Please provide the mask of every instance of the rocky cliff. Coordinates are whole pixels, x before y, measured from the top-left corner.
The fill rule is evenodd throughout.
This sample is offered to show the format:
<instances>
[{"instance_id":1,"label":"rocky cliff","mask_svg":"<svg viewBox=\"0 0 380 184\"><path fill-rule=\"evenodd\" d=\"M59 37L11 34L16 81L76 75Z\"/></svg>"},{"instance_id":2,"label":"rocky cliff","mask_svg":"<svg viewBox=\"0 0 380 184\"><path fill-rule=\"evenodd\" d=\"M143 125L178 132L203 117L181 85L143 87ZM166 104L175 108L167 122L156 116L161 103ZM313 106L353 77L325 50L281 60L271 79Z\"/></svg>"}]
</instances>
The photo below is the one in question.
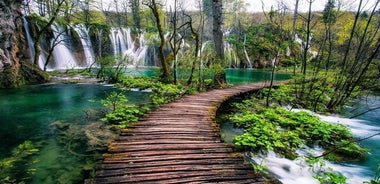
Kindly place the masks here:
<instances>
[{"instance_id":1,"label":"rocky cliff","mask_svg":"<svg viewBox=\"0 0 380 184\"><path fill-rule=\"evenodd\" d=\"M36 66L31 63L25 59L26 53L26 42L24 34L22 18L21 6L23 0L1 0L0 3L0 88L4 88L17 87L25 84L29 84L42 83L48 81L48 76Z\"/></svg>"}]
</instances>

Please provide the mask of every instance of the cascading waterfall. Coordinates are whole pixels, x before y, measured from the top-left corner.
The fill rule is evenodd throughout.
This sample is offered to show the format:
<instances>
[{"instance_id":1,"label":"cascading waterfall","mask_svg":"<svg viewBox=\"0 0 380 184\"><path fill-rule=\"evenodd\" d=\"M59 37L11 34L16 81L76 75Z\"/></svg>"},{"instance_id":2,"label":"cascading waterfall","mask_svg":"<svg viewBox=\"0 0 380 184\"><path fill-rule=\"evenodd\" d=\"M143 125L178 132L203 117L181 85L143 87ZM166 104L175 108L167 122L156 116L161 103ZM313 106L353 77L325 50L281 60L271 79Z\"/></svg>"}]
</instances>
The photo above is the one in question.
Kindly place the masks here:
<instances>
[{"instance_id":1,"label":"cascading waterfall","mask_svg":"<svg viewBox=\"0 0 380 184\"><path fill-rule=\"evenodd\" d=\"M135 49L134 48L134 42L132 38L131 31L131 29L129 28L125 29L124 28L124 33L126 34L124 34L126 37L127 50Z\"/></svg>"},{"instance_id":2,"label":"cascading waterfall","mask_svg":"<svg viewBox=\"0 0 380 184\"><path fill-rule=\"evenodd\" d=\"M226 59L229 61L229 67L237 66L239 64L238 61L236 54L231 44L227 42L224 42L224 50Z\"/></svg>"},{"instance_id":3,"label":"cascading waterfall","mask_svg":"<svg viewBox=\"0 0 380 184\"><path fill-rule=\"evenodd\" d=\"M95 59L92 45L91 40L89 34L89 30L86 26L82 24L79 24L75 26L74 25L74 29L79 36L80 40L82 44L85 57L86 61L86 65L87 67L92 65L95 61Z\"/></svg>"},{"instance_id":4,"label":"cascading waterfall","mask_svg":"<svg viewBox=\"0 0 380 184\"><path fill-rule=\"evenodd\" d=\"M127 49L126 44L125 37L123 34L124 30L121 28L111 28L110 33L110 38L112 45L113 51L113 55L116 57L121 57L123 52L124 53Z\"/></svg>"},{"instance_id":5,"label":"cascading waterfall","mask_svg":"<svg viewBox=\"0 0 380 184\"><path fill-rule=\"evenodd\" d=\"M134 66L142 66L146 65L146 57L148 49L148 46L146 45L146 41L144 37L144 35L140 35L139 38L139 47L135 50L134 59Z\"/></svg>"},{"instance_id":6,"label":"cascading waterfall","mask_svg":"<svg viewBox=\"0 0 380 184\"><path fill-rule=\"evenodd\" d=\"M23 16L22 18L27 40L28 48L30 56L30 60L33 62L35 55L34 41L32 37L29 25L29 23L25 17ZM46 58L45 54L43 50L42 49L39 58L38 64L43 70L43 67L46 62Z\"/></svg>"},{"instance_id":7,"label":"cascading waterfall","mask_svg":"<svg viewBox=\"0 0 380 184\"><path fill-rule=\"evenodd\" d=\"M148 49L148 47L145 40L144 35L140 35L138 36L138 40L139 44L137 45L132 38L131 29L127 28L111 28L110 39L112 44L113 50L113 54L123 61L125 61L128 65L137 66L144 66L146 63L146 57Z\"/></svg>"},{"instance_id":8,"label":"cascading waterfall","mask_svg":"<svg viewBox=\"0 0 380 184\"><path fill-rule=\"evenodd\" d=\"M89 33L89 28L81 24L73 26L74 30L78 35L83 47L83 53L85 57L85 62L79 62L70 49L69 42L72 38L58 23L51 26L54 37L51 41L51 47L55 46L53 52L53 58L47 66L47 70L66 69L70 69L88 67L95 63L95 51L101 58L102 46L103 33L101 29L96 36L98 47L94 50ZM132 37L131 29L127 28L111 28L109 35L113 50L113 54L117 60L122 61L131 66L145 66L154 64L147 61L148 52L154 52L154 50L150 49L143 34L139 34L135 42ZM34 43L27 19L23 16L23 22L31 60L33 60L35 54ZM40 68L43 69L46 62L46 51L42 50L40 54L38 63Z\"/></svg>"},{"instance_id":9,"label":"cascading waterfall","mask_svg":"<svg viewBox=\"0 0 380 184\"><path fill-rule=\"evenodd\" d=\"M76 59L73 55L71 49L70 51L66 44L67 43L68 37L65 32L63 28L62 28L57 25L52 25L53 34L56 39L57 44L54 48L53 52L54 60L54 64L51 68L49 65L49 69L66 69L77 68L79 67L77 63L78 63ZM39 67L43 68L43 65Z\"/></svg>"}]
</instances>

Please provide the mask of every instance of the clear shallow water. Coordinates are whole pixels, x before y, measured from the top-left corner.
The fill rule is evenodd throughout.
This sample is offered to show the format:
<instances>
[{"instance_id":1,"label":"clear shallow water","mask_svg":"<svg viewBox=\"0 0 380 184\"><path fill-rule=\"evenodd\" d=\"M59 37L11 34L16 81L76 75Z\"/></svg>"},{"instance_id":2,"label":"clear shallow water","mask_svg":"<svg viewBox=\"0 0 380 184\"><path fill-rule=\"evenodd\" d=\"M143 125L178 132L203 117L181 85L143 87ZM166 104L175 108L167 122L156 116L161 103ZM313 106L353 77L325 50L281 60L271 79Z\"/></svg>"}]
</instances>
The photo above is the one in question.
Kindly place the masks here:
<instances>
[{"instance_id":1,"label":"clear shallow water","mask_svg":"<svg viewBox=\"0 0 380 184\"><path fill-rule=\"evenodd\" d=\"M270 81L271 79L271 72L266 70L248 69L227 69L226 75L227 81L228 83L235 84L240 84L256 82ZM274 78L277 81L290 79L290 75L286 73L277 73L276 71Z\"/></svg>"},{"instance_id":2,"label":"clear shallow water","mask_svg":"<svg viewBox=\"0 0 380 184\"><path fill-rule=\"evenodd\" d=\"M267 70L253 69L232 69L232 68L226 70L226 78L228 83L233 84L242 84L256 82L270 81L271 79L271 71ZM128 75L133 76L158 76L159 74L159 68L155 68L151 67L153 68L147 68L137 69L137 70L133 68L129 69L127 69L125 73ZM279 73L275 72L275 77L274 79L278 81L281 80L285 80L290 79L291 75L287 73ZM179 70L178 73L178 77L186 80L189 76L190 70ZM194 77L197 78L198 72L199 71L196 71ZM212 76L207 76L210 77Z\"/></svg>"},{"instance_id":3,"label":"clear shallow water","mask_svg":"<svg viewBox=\"0 0 380 184\"><path fill-rule=\"evenodd\" d=\"M112 91L116 89L111 86L105 86L93 84L56 84L52 85L48 85L30 86L19 89L4 89L0 90L0 160L8 157L12 155L12 150L25 141L28 140L38 144L39 152L28 159L32 164L28 163L23 169L26 171L30 170L34 173L28 183L79 183L83 180L84 174L82 170L83 164L94 158L95 155L87 155L86 150L74 150L67 145L75 145L69 141L75 142L76 137L80 137L74 129L90 129L89 124L93 122L86 118L86 110L93 110L101 107L100 100ZM148 100L149 93L139 92L129 92L126 94L130 103L140 103ZM62 139L62 134L52 124L56 122L61 122L68 123L72 131L66 136L72 136L72 139Z\"/></svg>"}]
</instances>

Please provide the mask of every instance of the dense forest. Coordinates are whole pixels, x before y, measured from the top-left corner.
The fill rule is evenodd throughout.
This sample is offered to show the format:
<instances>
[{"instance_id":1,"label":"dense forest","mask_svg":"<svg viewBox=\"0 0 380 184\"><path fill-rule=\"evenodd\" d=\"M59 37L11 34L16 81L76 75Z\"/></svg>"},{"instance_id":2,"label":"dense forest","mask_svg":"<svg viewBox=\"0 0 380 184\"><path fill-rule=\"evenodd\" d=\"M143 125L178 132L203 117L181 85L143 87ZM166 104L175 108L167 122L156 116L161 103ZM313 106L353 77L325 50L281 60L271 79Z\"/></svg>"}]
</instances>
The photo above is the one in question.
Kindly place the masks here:
<instances>
[{"instance_id":1,"label":"dense forest","mask_svg":"<svg viewBox=\"0 0 380 184\"><path fill-rule=\"evenodd\" d=\"M93 47L93 57L91 61L82 56L88 63L85 67L100 66L98 77L103 76L104 68L116 66L120 70L121 66L127 64L133 59L122 54L118 56L110 52L110 37L106 36L116 28L131 28L135 47L139 49L139 39L143 35L155 54L150 58L161 68L161 80L168 83L177 83L179 69L190 69L190 74L186 80L188 85L200 79L195 79L196 69L210 69L214 74L214 85L223 85L225 81L225 68L231 67L242 68L263 68L277 70L292 70L296 78L298 98L311 97L316 104L310 104L315 110L324 96L316 92L331 93L329 101L324 105L331 110L344 103L360 88L378 88L379 64L378 59L378 26L376 25L378 17L377 4L369 7L360 2L356 12L344 11L344 2L328 1L322 12L298 12L298 6L293 10L280 2L268 12L260 13L250 13L246 11L244 1L203 1L199 3L199 11L185 11L183 3L175 1L173 5L169 7L160 2L150 1L115 1L114 7L104 8L102 2L92 1L26 1L19 5L29 23L33 45L26 46L34 53L24 56L22 60L28 60L46 70L53 57L54 48L64 41L59 35L71 35L71 45L73 51L80 50L81 43L74 37L84 37L73 30L81 27L85 30ZM2 86L17 86L17 82L13 82L3 75ZM117 81L115 74L106 80ZM44 62L40 63L41 53L45 56ZM313 0L309 4L310 11L313 6ZM334 87L330 92L329 84Z\"/></svg>"},{"instance_id":2,"label":"dense forest","mask_svg":"<svg viewBox=\"0 0 380 184\"><path fill-rule=\"evenodd\" d=\"M281 0L268 11L258 12L250 12L246 11L247 1L241 0L201 0L196 6L198 10L187 10L182 0L173 0L170 4L160 0L115 0L111 3L92 0L21 0L17 1L5 0L0 3L0 88L18 87L28 84L44 83L49 81L49 76L72 73L90 76L104 82L117 84L121 90L133 88L152 89L152 106L126 106L128 99L120 92L114 92L101 102L108 108L109 113L101 119L113 129L126 128L130 122L135 121L150 109L185 95L216 88L229 87L226 78L226 68L264 69L274 75L279 72L292 74L292 78L286 85L274 86L274 77L270 80L271 86L260 91L249 99L231 106L233 113L229 118L235 125L246 130L244 134L235 138L235 149L256 152L273 150L287 158L296 159L298 155L295 151L305 145L311 146L317 141L326 151L322 156L314 156L310 162L318 162L319 157L341 162L365 159L367 149L360 147L346 127L326 124L306 113L291 113L282 107L287 106L307 109L320 113L338 113L350 102L368 93L380 90L380 25L379 0L371 4L364 0L359 0L354 10L346 8L347 2L340 0L328 0L321 11L312 11L316 0L307 0L308 12L300 11L298 5L301 0L295 0L291 7ZM158 67L160 72L157 78L135 78L125 75L125 70L132 67ZM344 183L344 179L338 174L326 171L325 175L316 176L321 183ZM77 62L61 64L60 60L69 56L56 53L64 46ZM0 170L10 166L0 162ZM280 135L276 134L277 129L284 129ZM263 170L258 164L254 169ZM122 44L129 41L128 48ZM378 178L370 182L379 183Z\"/></svg>"}]
</instances>

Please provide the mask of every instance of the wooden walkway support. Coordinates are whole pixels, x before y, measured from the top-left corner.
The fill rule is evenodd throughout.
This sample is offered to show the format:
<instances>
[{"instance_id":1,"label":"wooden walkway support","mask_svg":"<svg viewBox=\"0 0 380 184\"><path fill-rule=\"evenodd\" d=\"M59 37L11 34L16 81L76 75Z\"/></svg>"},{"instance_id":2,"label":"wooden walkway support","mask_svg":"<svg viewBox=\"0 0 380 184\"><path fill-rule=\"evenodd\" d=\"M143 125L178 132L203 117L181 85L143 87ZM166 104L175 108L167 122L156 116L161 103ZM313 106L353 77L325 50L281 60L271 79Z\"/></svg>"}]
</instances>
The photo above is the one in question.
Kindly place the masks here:
<instances>
[{"instance_id":1,"label":"wooden walkway support","mask_svg":"<svg viewBox=\"0 0 380 184\"><path fill-rule=\"evenodd\" d=\"M122 131L121 135L115 142L111 144L103 162L97 167L96 176L90 183L162 183L166 184L173 183L271 183L275 182L255 173L250 164L244 162L242 154L234 153L232 148L221 141L219 133L219 128L214 120L217 109L221 103L233 96L256 90L269 85L268 83L252 83L254 84L242 85L226 89L221 89L184 97L171 103L164 105L127 129Z\"/></svg>"}]
</instances>

